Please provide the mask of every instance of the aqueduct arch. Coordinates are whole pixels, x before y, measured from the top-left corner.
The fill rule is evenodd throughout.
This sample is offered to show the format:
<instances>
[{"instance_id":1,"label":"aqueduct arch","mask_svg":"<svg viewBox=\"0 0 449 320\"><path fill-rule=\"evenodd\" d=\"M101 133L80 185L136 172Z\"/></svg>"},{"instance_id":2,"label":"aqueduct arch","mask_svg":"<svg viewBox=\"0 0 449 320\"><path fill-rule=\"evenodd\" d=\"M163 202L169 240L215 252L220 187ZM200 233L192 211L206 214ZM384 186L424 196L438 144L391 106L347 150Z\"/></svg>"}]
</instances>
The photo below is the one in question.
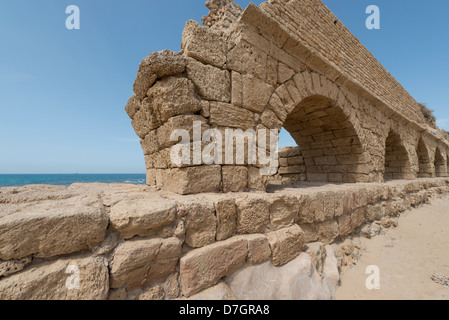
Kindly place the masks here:
<instances>
[{"instance_id":1,"label":"aqueduct arch","mask_svg":"<svg viewBox=\"0 0 449 320\"><path fill-rule=\"evenodd\" d=\"M446 177L447 175L447 165L442 153L439 147L437 147L435 153L434 168L435 166L435 175L438 177Z\"/></svg>"},{"instance_id":2,"label":"aqueduct arch","mask_svg":"<svg viewBox=\"0 0 449 320\"><path fill-rule=\"evenodd\" d=\"M141 138L147 170L147 182L160 188L183 194L216 191L266 190L268 177L260 174L260 169L267 166L259 161L240 163L205 162L194 153L212 142L218 150L225 141L225 132L230 129L253 130L286 128L302 150L297 165L304 166L306 180L332 182L379 182L390 179L409 179L435 176L434 163L429 155L429 147L440 146L440 150L449 149L449 143L427 125L418 104L402 87L319 0L273 0L257 6L251 4L244 10L230 0L210 0L205 4L212 10L203 20L204 27L194 21L188 21L183 32L180 52L164 51L152 53L140 63L134 87L134 93L126 107L137 135ZM190 146L189 163L174 163L170 158L176 142L169 140L174 129L185 129L186 142L195 142ZM438 175L444 169L439 152L438 161ZM195 135L194 122L201 123L201 131ZM209 139L202 139L202 132L209 132Z\"/></svg>"}]
</instances>

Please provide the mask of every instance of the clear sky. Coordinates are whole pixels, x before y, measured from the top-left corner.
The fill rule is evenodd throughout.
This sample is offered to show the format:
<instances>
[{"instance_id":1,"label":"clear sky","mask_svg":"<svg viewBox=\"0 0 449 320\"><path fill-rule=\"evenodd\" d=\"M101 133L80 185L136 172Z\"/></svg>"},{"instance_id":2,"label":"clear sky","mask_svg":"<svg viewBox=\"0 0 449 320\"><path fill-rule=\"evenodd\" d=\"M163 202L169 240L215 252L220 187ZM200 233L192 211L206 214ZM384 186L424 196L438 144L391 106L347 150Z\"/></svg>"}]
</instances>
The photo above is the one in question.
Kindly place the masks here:
<instances>
[{"instance_id":1,"label":"clear sky","mask_svg":"<svg viewBox=\"0 0 449 320\"><path fill-rule=\"evenodd\" d=\"M132 92L132 86L139 62L149 53L163 49L180 50L181 36L185 22L190 19L199 20L209 11L204 5L205 0L116 0L112 1L98 0L15 0L0 2L0 173L140 173L145 171L141 147L124 110L125 105ZM449 103L447 96L449 89L449 1L443 0L424 1L376 0L324 0L325 3L417 101L427 103L435 112L440 127L449 130ZM366 7L372 4L379 5L381 13L381 30L369 30L365 28ZM65 23L67 16L65 10L68 5L78 5L81 16L81 30L66 30ZM281 145L289 145L289 140L286 134L281 134ZM238 5L246 7L249 1L237 0ZM258 5L263 1L252 1Z\"/></svg>"}]
</instances>

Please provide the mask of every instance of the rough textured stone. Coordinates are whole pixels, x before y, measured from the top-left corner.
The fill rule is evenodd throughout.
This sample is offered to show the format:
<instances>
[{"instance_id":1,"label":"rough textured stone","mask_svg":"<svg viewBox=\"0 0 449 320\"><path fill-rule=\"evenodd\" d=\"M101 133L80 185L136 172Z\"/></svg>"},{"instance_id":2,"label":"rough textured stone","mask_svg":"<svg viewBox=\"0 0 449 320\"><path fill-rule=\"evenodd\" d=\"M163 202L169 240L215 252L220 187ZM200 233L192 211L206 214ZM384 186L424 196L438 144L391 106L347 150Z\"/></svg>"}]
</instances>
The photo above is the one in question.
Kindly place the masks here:
<instances>
[{"instance_id":1,"label":"rough textured stone","mask_svg":"<svg viewBox=\"0 0 449 320\"><path fill-rule=\"evenodd\" d=\"M275 267L268 261L262 264L255 266L248 266L241 269L232 275L226 278L225 280L238 300L328 300L332 298L332 294L326 284L315 269L308 254L304 253L300 256L281 267Z\"/></svg>"},{"instance_id":2,"label":"rough textured stone","mask_svg":"<svg viewBox=\"0 0 449 320\"><path fill-rule=\"evenodd\" d=\"M70 205L63 202L61 203L45 203L37 205L22 212L17 212L13 214L4 216L0 218L0 259L7 260L20 258L32 255L38 258L44 258L71 253L91 248L103 240L108 223L108 217L99 207L77 204Z\"/></svg>"},{"instance_id":3,"label":"rough textured stone","mask_svg":"<svg viewBox=\"0 0 449 320\"><path fill-rule=\"evenodd\" d=\"M202 291L201 292L194 295L187 299L188 300L214 300L218 301L227 300L236 300L235 296L234 295L230 289L224 282L221 282L216 285L212 287Z\"/></svg>"},{"instance_id":4,"label":"rough textured stone","mask_svg":"<svg viewBox=\"0 0 449 320\"><path fill-rule=\"evenodd\" d=\"M182 291L184 296L189 297L194 294L217 283L221 278L234 272L240 268L245 263L248 252L248 248L246 239L239 237L235 237L230 239L223 241L195 250L191 251L180 259L180 274Z\"/></svg>"},{"instance_id":5,"label":"rough textured stone","mask_svg":"<svg viewBox=\"0 0 449 320\"><path fill-rule=\"evenodd\" d=\"M248 181L247 183L248 173L248 168L240 166L225 166L222 168L223 188L223 192L237 192L244 191L247 189Z\"/></svg>"},{"instance_id":6,"label":"rough textured stone","mask_svg":"<svg viewBox=\"0 0 449 320\"><path fill-rule=\"evenodd\" d=\"M235 199L229 198L230 199L225 199L218 201L215 205L216 214L217 220L217 225L216 240L218 241L225 240L230 237L234 235L236 231L236 225L237 217L236 212Z\"/></svg>"},{"instance_id":7,"label":"rough textured stone","mask_svg":"<svg viewBox=\"0 0 449 320\"><path fill-rule=\"evenodd\" d=\"M157 78L180 74L185 71L185 62L183 57L177 53L169 50L164 50L162 51L153 53L148 56L140 63L136 79L134 83L134 91L138 99L141 100L145 97L149 88L153 85Z\"/></svg>"},{"instance_id":8,"label":"rough textured stone","mask_svg":"<svg viewBox=\"0 0 449 320\"><path fill-rule=\"evenodd\" d=\"M165 190L181 194L188 194L217 191L221 189L221 166L202 166L200 167L192 167L164 170L163 175L162 185Z\"/></svg>"},{"instance_id":9,"label":"rough textured stone","mask_svg":"<svg viewBox=\"0 0 449 320\"><path fill-rule=\"evenodd\" d=\"M155 287L148 288L139 294L138 299L139 300L164 300L165 295L164 290L162 287L163 286L153 286Z\"/></svg>"},{"instance_id":10,"label":"rough textured stone","mask_svg":"<svg viewBox=\"0 0 449 320\"><path fill-rule=\"evenodd\" d=\"M269 99L274 89L272 86L252 76L246 75L242 77L242 107L247 109L251 111L260 113L264 110L267 105Z\"/></svg>"},{"instance_id":11,"label":"rough textured stone","mask_svg":"<svg viewBox=\"0 0 449 320\"><path fill-rule=\"evenodd\" d=\"M299 202L297 198L292 196L281 196L283 197L272 199L270 201L270 207L269 205L271 223L275 230L281 229L289 226L293 224L296 220L299 213Z\"/></svg>"},{"instance_id":12,"label":"rough textured stone","mask_svg":"<svg viewBox=\"0 0 449 320\"><path fill-rule=\"evenodd\" d=\"M269 233L267 235L270 245L272 253L272 263L276 266L282 265L289 262L299 255L299 254L303 249L305 244L304 237L304 233L301 228L297 225L293 225L293 226Z\"/></svg>"},{"instance_id":13,"label":"rough textured stone","mask_svg":"<svg viewBox=\"0 0 449 320\"><path fill-rule=\"evenodd\" d=\"M32 262L32 257L25 257L21 259L4 261L0 260L0 278L5 277L18 272L22 270L28 265Z\"/></svg>"},{"instance_id":14,"label":"rough textured stone","mask_svg":"<svg viewBox=\"0 0 449 320\"><path fill-rule=\"evenodd\" d=\"M151 199L131 200L124 200L115 205L111 208L110 219L111 227L119 232L121 237L125 239L129 239L136 235L143 236L149 235L152 231L173 223L176 217L176 207L173 201L166 200L158 198L149 198Z\"/></svg>"},{"instance_id":15,"label":"rough textured stone","mask_svg":"<svg viewBox=\"0 0 449 320\"><path fill-rule=\"evenodd\" d=\"M174 299L178 298L180 294L179 281L179 275L180 274L176 273L169 277L165 283L165 288L166 298L169 299Z\"/></svg>"},{"instance_id":16,"label":"rough textured stone","mask_svg":"<svg viewBox=\"0 0 449 320\"><path fill-rule=\"evenodd\" d=\"M208 100L224 102L230 102L231 96L231 80L229 71L219 69L209 65L205 65L193 59L188 59L186 68L188 77L192 80L199 93L204 99Z\"/></svg>"},{"instance_id":17,"label":"rough textured stone","mask_svg":"<svg viewBox=\"0 0 449 320\"><path fill-rule=\"evenodd\" d=\"M179 239L175 238L167 239L131 240L125 242L118 247L113 257L113 261L110 273L111 277L111 288L119 288L126 285L130 288L148 285L151 285L154 281L162 279L172 273L181 253L181 243Z\"/></svg>"},{"instance_id":18,"label":"rough textured stone","mask_svg":"<svg viewBox=\"0 0 449 320\"><path fill-rule=\"evenodd\" d=\"M108 269L105 262L101 259L95 258L67 258L35 265L21 272L0 280L0 300L102 300L107 298L109 285ZM75 279L79 276L78 281Z\"/></svg>"},{"instance_id":19,"label":"rough textured stone","mask_svg":"<svg viewBox=\"0 0 449 320\"><path fill-rule=\"evenodd\" d=\"M269 220L269 211L268 202L264 198L260 197L255 197L251 196L236 200L237 214L237 231L240 233L252 234L253 233L263 233L268 228Z\"/></svg>"},{"instance_id":20,"label":"rough textured stone","mask_svg":"<svg viewBox=\"0 0 449 320\"><path fill-rule=\"evenodd\" d=\"M226 61L226 44L223 38L219 35L211 31L207 28L203 27L197 22L193 20L189 20L186 24L183 31L181 48L183 49L183 54L196 59L204 63L213 65L221 68Z\"/></svg>"},{"instance_id":21,"label":"rough textured stone","mask_svg":"<svg viewBox=\"0 0 449 320\"><path fill-rule=\"evenodd\" d=\"M258 264L263 262L267 260L271 255L271 250L268 238L264 235L260 234L253 234L255 235L250 235L246 237L248 244L248 262L251 264Z\"/></svg>"},{"instance_id":22,"label":"rough textured stone","mask_svg":"<svg viewBox=\"0 0 449 320\"><path fill-rule=\"evenodd\" d=\"M177 77L167 77L157 82L153 87L148 90L148 100L152 107L153 111L160 123L166 122L169 118L182 114L189 113L194 113L200 111L202 108L200 101L195 94L195 87L192 81L188 80L187 78Z\"/></svg>"},{"instance_id":23,"label":"rough textured stone","mask_svg":"<svg viewBox=\"0 0 449 320\"><path fill-rule=\"evenodd\" d=\"M186 224L186 244L193 248L201 247L212 243L215 241L217 220L215 214L215 209L213 204L202 203L195 203L193 204L185 204L185 210L187 211Z\"/></svg>"},{"instance_id":24,"label":"rough textured stone","mask_svg":"<svg viewBox=\"0 0 449 320\"><path fill-rule=\"evenodd\" d=\"M255 128L255 123L253 113L247 110L233 106L234 105L224 103L216 102L210 102L210 121L211 125L215 125L225 127L233 127L242 128L243 130Z\"/></svg>"},{"instance_id":25,"label":"rough textured stone","mask_svg":"<svg viewBox=\"0 0 449 320\"><path fill-rule=\"evenodd\" d=\"M265 191L268 184L268 178L266 175L262 175L260 169L255 167L250 167L248 170L248 189L252 191Z\"/></svg>"}]
</instances>

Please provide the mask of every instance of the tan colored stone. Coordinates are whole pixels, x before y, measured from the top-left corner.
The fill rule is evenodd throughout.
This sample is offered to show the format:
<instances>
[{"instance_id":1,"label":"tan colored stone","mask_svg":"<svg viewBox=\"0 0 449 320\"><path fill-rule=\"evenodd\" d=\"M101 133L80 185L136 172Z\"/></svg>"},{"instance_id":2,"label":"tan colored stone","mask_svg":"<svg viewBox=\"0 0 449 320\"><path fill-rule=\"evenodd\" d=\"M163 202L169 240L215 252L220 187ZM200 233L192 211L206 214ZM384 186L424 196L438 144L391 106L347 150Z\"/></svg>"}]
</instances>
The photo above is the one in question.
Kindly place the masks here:
<instances>
[{"instance_id":1,"label":"tan colored stone","mask_svg":"<svg viewBox=\"0 0 449 320\"><path fill-rule=\"evenodd\" d=\"M140 108L141 107L141 103L140 101L134 93L128 101L125 107L125 110L130 118L132 119L133 117Z\"/></svg>"},{"instance_id":2,"label":"tan colored stone","mask_svg":"<svg viewBox=\"0 0 449 320\"><path fill-rule=\"evenodd\" d=\"M213 204L203 203L193 203L189 204L185 204L184 207L187 212L186 223L186 244L193 248L203 247L204 246L212 243L215 241L217 220L215 214L215 209Z\"/></svg>"},{"instance_id":3,"label":"tan colored stone","mask_svg":"<svg viewBox=\"0 0 449 320\"><path fill-rule=\"evenodd\" d=\"M234 295L230 289L224 282L221 282L216 285L210 288L204 290L186 299L187 300L213 300L217 301L236 300L236 299Z\"/></svg>"},{"instance_id":4,"label":"tan colored stone","mask_svg":"<svg viewBox=\"0 0 449 320\"><path fill-rule=\"evenodd\" d=\"M270 244L268 239L265 235L261 234L254 234L246 237L248 244L248 262L253 265L261 263L267 260L271 255L271 251Z\"/></svg>"},{"instance_id":5,"label":"tan colored stone","mask_svg":"<svg viewBox=\"0 0 449 320\"><path fill-rule=\"evenodd\" d=\"M165 122L172 117L183 114L197 112L201 110L201 105L200 101L196 96L194 83L187 79L180 77L167 77L157 82L153 87L148 90L148 100L154 113L159 121L161 123Z\"/></svg>"},{"instance_id":6,"label":"tan colored stone","mask_svg":"<svg viewBox=\"0 0 449 320\"><path fill-rule=\"evenodd\" d=\"M217 225L216 240L218 241L225 240L230 237L234 235L236 231L236 223L237 219L236 212L235 199L229 198L230 199L225 199L218 201L215 205L216 214L217 220Z\"/></svg>"},{"instance_id":7,"label":"tan colored stone","mask_svg":"<svg viewBox=\"0 0 449 320\"><path fill-rule=\"evenodd\" d=\"M248 168L241 166L222 166L223 192L236 192L245 191L247 188Z\"/></svg>"},{"instance_id":8,"label":"tan colored stone","mask_svg":"<svg viewBox=\"0 0 449 320\"><path fill-rule=\"evenodd\" d=\"M333 242L339 235L339 227L336 221L332 219L332 220L325 221L317 224L317 230L319 235L319 239L321 242L328 243L333 243Z\"/></svg>"},{"instance_id":9,"label":"tan colored stone","mask_svg":"<svg viewBox=\"0 0 449 320\"><path fill-rule=\"evenodd\" d=\"M268 184L268 177L265 175L261 175L260 169L255 167L249 167L248 170L248 189L252 191L265 191Z\"/></svg>"},{"instance_id":10,"label":"tan colored stone","mask_svg":"<svg viewBox=\"0 0 449 320\"><path fill-rule=\"evenodd\" d=\"M247 110L229 104L217 102L210 102L210 124L224 127L239 128L244 130L248 129L252 129L255 127L255 123L253 113Z\"/></svg>"},{"instance_id":11,"label":"tan colored stone","mask_svg":"<svg viewBox=\"0 0 449 320\"><path fill-rule=\"evenodd\" d=\"M181 194L192 194L197 193L219 191L221 188L221 167L217 165L218 166L206 166L194 167L180 168L165 170L162 173L162 181L161 185L163 189L169 191Z\"/></svg>"},{"instance_id":12,"label":"tan colored stone","mask_svg":"<svg viewBox=\"0 0 449 320\"><path fill-rule=\"evenodd\" d=\"M162 279L172 273L181 253L181 242L178 238L161 239L157 239L141 240L140 239L127 241L119 245L114 255L112 266L110 271L111 281L110 288L119 288L126 285L131 288L147 285L151 285L154 281Z\"/></svg>"},{"instance_id":13,"label":"tan colored stone","mask_svg":"<svg viewBox=\"0 0 449 320\"><path fill-rule=\"evenodd\" d=\"M165 296L164 289L163 290L162 286L158 285L144 290L139 294L138 299L139 300L164 300Z\"/></svg>"},{"instance_id":14,"label":"tan colored stone","mask_svg":"<svg viewBox=\"0 0 449 320\"><path fill-rule=\"evenodd\" d=\"M272 261L273 265L278 266L285 264L297 257L304 248L305 243L304 238L304 233L301 228L297 225L293 225L293 226L269 233L267 235L270 244L272 255Z\"/></svg>"},{"instance_id":15,"label":"tan colored stone","mask_svg":"<svg viewBox=\"0 0 449 320\"><path fill-rule=\"evenodd\" d=\"M267 84L263 81L252 76L246 75L242 75L242 100L243 98L242 106L247 109L254 112L260 113L264 110L267 105L269 99L274 89L271 85Z\"/></svg>"},{"instance_id":16,"label":"tan colored stone","mask_svg":"<svg viewBox=\"0 0 449 320\"><path fill-rule=\"evenodd\" d=\"M251 74L258 78L262 80L266 80L267 54L244 41L240 41L227 55L227 65L228 69L239 72L243 74Z\"/></svg>"},{"instance_id":17,"label":"tan colored stone","mask_svg":"<svg viewBox=\"0 0 449 320\"><path fill-rule=\"evenodd\" d=\"M109 285L108 269L103 259L95 258L77 258L73 257L38 264L34 265L19 273L10 276L0 281L0 300L103 300L107 298Z\"/></svg>"},{"instance_id":18,"label":"tan colored stone","mask_svg":"<svg viewBox=\"0 0 449 320\"><path fill-rule=\"evenodd\" d=\"M236 200L237 214L237 231L242 234L262 233L265 232L268 227L270 220L269 205L266 199L262 197L250 196L252 197L246 197Z\"/></svg>"},{"instance_id":19,"label":"tan colored stone","mask_svg":"<svg viewBox=\"0 0 449 320\"><path fill-rule=\"evenodd\" d=\"M10 275L18 272L22 270L31 263L32 259L32 257L24 257L24 258L12 260L4 261L0 260L0 280L2 277L6 277Z\"/></svg>"},{"instance_id":20,"label":"tan colored stone","mask_svg":"<svg viewBox=\"0 0 449 320\"><path fill-rule=\"evenodd\" d=\"M204 289L214 285L223 277L231 274L240 268L245 263L248 251L247 240L241 237L235 237L230 239L212 244L202 248L191 251L180 259L180 274L182 291L184 296L189 297L199 292Z\"/></svg>"},{"instance_id":21,"label":"tan colored stone","mask_svg":"<svg viewBox=\"0 0 449 320\"><path fill-rule=\"evenodd\" d=\"M168 225L174 222L176 217L176 207L173 201L165 200L161 198L147 198L149 199L129 200L124 200L115 205L111 208L110 219L111 227L119 232L122 238L127 239L137 236L144 236L149 235L153 231Z\"/></svg>"},{"instance_id":22,"label":"tan colored stone","mask_svg":"<svg viewBox=\"0 0 449 320\"><path fill-rule=\"evenodd\" d=\"M278 70L278 82L282 84L292 78L295 73L294 70L293 70L288 67L283 63L279 63Z\"/></svg>"},{"instance_id":23,"label":"tan colored stone","mask_svg":"<svg viewBox=\"0 0 449 320\"><path fill-rule=\"evenodd\" d=\"M243 103L243 87L242 76L239 72L232 71L231 76L231 88L232 86L231 102L234 106L241 107Z\"/></svg>"},{"instance_id":24,"label":"tan colored stone","mask_svg":"<svg viewBox=\"0 0 449 320\"><path fill-rule=\"evenodd\" d=\"M274 229L277 230L287 227L293 224L296 220L298 216L299 212L299 202L297 198L293 196L286 196L277 197L270 200L270 207L269 205L271 223Z\"/></svg>"},{"instance_id":25,"label":"tan colored stone","mask_svg":"<svg viewBox=\"0 0 449 320\"><path fill-rule=\"evenodd\" d=\"M209 29L210 28L203 27L197 22L193 20L189 20L186 24L183 31L181 48L183 49L183 54L196 59L204 63L213 65L222 68L226 60L226 44L223 38Z\"/></svg>"},{"instance_id":26,"label":"tan colored stone","mask_svg":"<svg viewBox=\"0 0 449 320\"><path fill-rule=\"evenodd\" d=\"M231 83L229 71L219 69L209 65L205 65L193 59L188 59L186 69L188 77L194 84L202 98L208 100L224 102L230 102L231 96Z\"/></svg>"},{"instance_id":27,"label":"tan colored stone","mask_svg":"<svg viewBox=\"0 0 449 320\"><path fill-rule=\"evenodd\" d=\"M183 57L177 53L169 50L165 50L153 53L148 56L140 63L136 79L134 83L134 91L138 99L141 100L145 97L149 88L153 85L157 78L165 77L180 74L185 71L185 62Z\"/></svg>"},{"instance_id":28,"label":"tan colored stone","mask_svg":"<svg viewBox=\"0 0 449 320\"><path fill-rule=\"evenodd\" d=\"M0 259L6 260L17 259L32 255L38 258L46 258L80 251L91 248L103 240L108 223L108 217L100 208L83 204L75 204L62 202L58 203L45 202L41 204L0 218Z\"/></svg>"},{"instance_id":29,"label":"tan colored stone","mask_svg":"<svg viewBox=\"0 0 449 320\"><path fill-rule=\"evenodd\" d=\"M165 288L166 298L169 299L174 299L178 298L180 294L179 281L179 275L180 274L176 273L169 277L165 283Z\"/></svg>"}]
</instances>

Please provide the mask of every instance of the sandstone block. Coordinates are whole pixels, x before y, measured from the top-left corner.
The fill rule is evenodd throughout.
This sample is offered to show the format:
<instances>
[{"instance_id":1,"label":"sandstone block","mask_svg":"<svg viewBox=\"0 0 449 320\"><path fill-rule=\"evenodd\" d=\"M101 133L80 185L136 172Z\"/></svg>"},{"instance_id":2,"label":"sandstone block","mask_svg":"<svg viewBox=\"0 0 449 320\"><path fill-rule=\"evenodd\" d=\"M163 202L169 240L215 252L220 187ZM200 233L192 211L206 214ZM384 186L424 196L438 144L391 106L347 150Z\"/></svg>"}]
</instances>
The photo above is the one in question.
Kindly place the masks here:
<instances>
[{"instance_id":1,"label":"sandstone block","mask_svg":"<svg viewBox=\"0 0 449 320\"><path fill-rule=\"evenodd\" d=\"M242 106L247 109L254 112L260 113L264 110L267 105L269 99L274 89L271 85L267 84L263 81L252 76L246 75L242 75Z\"/></svg>"},{"instance_id":2,"label":"sandstone block","mask_svg":"<svg viewBox=\"0 0 449 320\"><path fill-rule=\"evenodd\" d=\"M287 227L293 224L296 220L298 216L299 212L299 202L297 198L293 196L289 196L285 195L278 198L270 199L270 207L269 205L270 217L271 223L274 229L277 230Z\"/></svg>"},{"instance_id":3,"label":"sandstone block","mask_svg":"<svg viewBox=\"0 0 449 320\"><path fill-rule=\"evenodd\" d=\"M141 105L141 103L140 101L134 93L133 95L128 101L125 107L125 110L130 118L132 119L136 112L140 109Z\"/></svg>"},{"instance_id":4,"label":"sandstone block","mask_svg":"<svg viewBox=\"0 0 449 320\"><path fill-rule=\"evenodd\" d=\"M339 235L339 229L337 221L336 221L332 219L327 221L321 222L317 224L317 230L319 235L319 239L321 242L328 243L332 243Z\"/></svg>"},{"instance_id":5,"label":"sandstone block","mask_svg":"<svg viewBox=\"0 0 449 320\"><path fill-rule=\"evenodd\" d=\"M236 212L235 199L229 198L230 199L225 199L218 201L215 205L216 214L217 220L217 225L216 240L219 241L224 240L234 235L236 231L236 227L237 217Z\"/></svg>"},{"instance_id":6,"label":"sandstone block","mask_svg":"<svg viewBox=\"0 0 449 320\"><path fill-rule=\"evenodd\" d=\"M183 57L178 53L168 50L165 50L153 53L148 56L140 63L136 79L134 83L134 91L138 99L141 100L145 97L149 88L153 85L157 78L180 74L184 72L185 68L185 62Z\"/></svg>"},{"instance_id":7,"label":"sandstone block","mask_svg":"<svg viewBox=\"0 0 449 320\"><path fill-rule=\"evenodd\" d=\"M147 91L148 99L155 114L160 123L164 123L170 118L179 115L189 113L194 113L200 111L202 107L200 101L196 96L194 83L186 78L178 77L168 77L159 81Z\"/></svg>"},{"instance_id":8,"label":"sandstone block","mask_svg":"<svg viewBox=\"0 0 449 320\"><path fill-rule=\"evenodd\" d=\"M118 246L114 255L110 273L111 277L111 288L119 288L126 285L130 288L145 286L151 285L154 281L163 279L171 273L172 273L178 261L181 251L181 241L176 238L160 239L159 238L146 240L132 240L124 242Z\"/></svg>"},{"instance_id":9,"label":"sandstone block","mask_svg":"<svg viewBox=\"0 0 449 320\"><path fill-rule=\"evenodd\" d=\"M210 124L225 127L240 128L244 130L248 129L252 129L255 127L255 123L253 113L247 110L229 104L217 102L210 102Z\"/></svg>"},{"instance_id":10,"label":"sandstone block","mask_svg":"<svg viewBox=\"0 0 449 320\"><path fill-rule=\"evenodd\" d=\"M17 259L31 255L37 258L46 258L64 254L67 254L91 248L103 240L108 223L108 217L100 208L93 206L81 205L64 205L63 203L51 204L45 204L9 215L0 218L0 259L6 260Z\"/></svg>"},{"instance_id":11,"label":"sandstone block","mask_svg":"<svg viewBox=\"0 0 449 320\"><path fill-rule=\"evenodd\" d=\"M190 19L186 24L183 32L181 47L183 50L184 55L194 58L204 63L213 65L222 68L226 61L226 43L221 36L211 31L209 28L203 27L197 22Z\"/></svg>"},{"instance_id":12,"label":"sandstone block","mask_svg":"<svg viewBox=\"0 0 449 320\"><path fill-rule=\"evenodd\" d=\"M249 169L248 167L248 189L254 191L265 191L267 187L268 183L268 178L266 175L262 175L259 168L254 167L250 167Z\"/></svg>"},{"instance_id":13,"label":"sandstone block","mask_svg":"<svg viewBox=\"0 0 449 320\"><path fill-rule=\"evenodd\" d=\"M272 253L272 263L276 266L283 265L296 258L303 249L305 244L304 239L304 233L301 228L297 225L293 225L293 226L286 228L273 232L267 234L268 240L269 240Z\"/></svg>"},{"instance_id":14,"label":"sandstone block","mask_svg":"<svg viewBox=\"0 0 449 320\"><path fill-rule=\"evenodd\" d=\"M209 65L205 65L193 59L188 59L186 68L188 77L195 85L199 93L204 99L208 100L224 102L230 102L231 96L231 83L229 71L219 69Z\"/></svg>"},{"instance_id":15,"label":"sandstone block","mask_svg":"<svg viewBox=\"0 0 449 320\"><path fill-rule=\"evenodd\" d=\"M121 201L111 208L110 219L111 227L119 232L122 238L127 239L137 236L147 236L153 231L168 225L174 222L176 217L176 207L173 201L155 198L151 198L147 199L127 200Z\"/></svg>"},{"instance_id":16,"label":"sandstone block","mask_svg":"<svg viewBox=\"0 0 449 320\"><path fill-rule=\"evenodd\" d=\"M109 283L108 269L105 263L102 259L94 258L83 258L66 258L34 265L26 270L8 277L0 281L0 300L102 300L106 299L108 295Z\"/></svg>"},{"instance_id":17,"label":"sandstone block","mask_svg":"<svg viewBox=\"0 0 449 320\"><path fill-rule=\"evenodd\" d=\"M215 241L217 224L214 205L205 203L192 203L190 204L184 204L185 210L187 211L186 224L186 244L193 248L201 247L212 243Z\"/></svg>"},{"instance_id":18,"label":"sandstone block","mask_svg":"<svg viewBox=\"0 0 449 320\"><path fill-rule=\"evenodd\" d=\"M202 248L191 251L181 258L180 263L180 274L182 291L184 296L189 297L217 283L223 277L232 274L241 267L245 263L248 251L248 247L246 239L239 237L235 237L230 239L212 244Z\"/></svg>"},{"instance_id":19,"label":"sandstone block","mask_svg":"<svg viewBox=\"0 0 449 320\"><path fill-rule=\"evenodd\" d=\"M139 294L138 299L139 300L164 300L165 295L163 287L158 285L144 290Z\"/></svg>"},{"instance_id":20,"label":"sandstone block","mask_svg":"<svg viewBox=\"0 0 449 320\"><path fill-rule=\"evenodd\" d=\"M192 194L197 193L219 191L221 188L221 167L217 165L218 166L205 166L181 168L170 169L163 172L161 177L162 181L161 185L164 190L182 194Z\"/></svg>"},{"instance_id":21,"label":"sandstone block","mask_svg":"<svg viewBox=\"0 0 449 320\"><path fill-rule=\"evenodd\" d=\"M222 168L223 188L223 192L238 192L247 190L248 169L247 167L239 166L225 166Z\"/></svg>"},{"instance_id":22,"label":"sandstone block","mask_svg":"<svg viewBox=\"0 0 449 320\"><path fill-rule=\"evenodd\" d=\"M247 197L236 200L237 214L237 231L242 234L263 233L268 227L270 221L269 204L264 198L251 196L252 197Z\"/></svg>"},{"instance_id":23,"label":"sandstone block","mask_svg":"<svg viewBox=\"0 0 449 320\"><path fill-rule=\"evenodd\" d=\"M271 255L271 251L270 244L268 239L265 235L259 234L254 234L252 235L246 236L248 243L248 262L253 265L261 263L267 260Z\"/></svg>"},{"instance_id":24,"label":"sandstone block","mask_svg":"<svg viewBox=\"0 0 449 320\"><path fill-rule=\"evenodd\" d=\"M180 274L176 273L169 277L165 283L165 291L167 299L175 299L179 297L180 293L179 282L178 284L179 279L179 275Z\"/></svg>"}]
</instances>

